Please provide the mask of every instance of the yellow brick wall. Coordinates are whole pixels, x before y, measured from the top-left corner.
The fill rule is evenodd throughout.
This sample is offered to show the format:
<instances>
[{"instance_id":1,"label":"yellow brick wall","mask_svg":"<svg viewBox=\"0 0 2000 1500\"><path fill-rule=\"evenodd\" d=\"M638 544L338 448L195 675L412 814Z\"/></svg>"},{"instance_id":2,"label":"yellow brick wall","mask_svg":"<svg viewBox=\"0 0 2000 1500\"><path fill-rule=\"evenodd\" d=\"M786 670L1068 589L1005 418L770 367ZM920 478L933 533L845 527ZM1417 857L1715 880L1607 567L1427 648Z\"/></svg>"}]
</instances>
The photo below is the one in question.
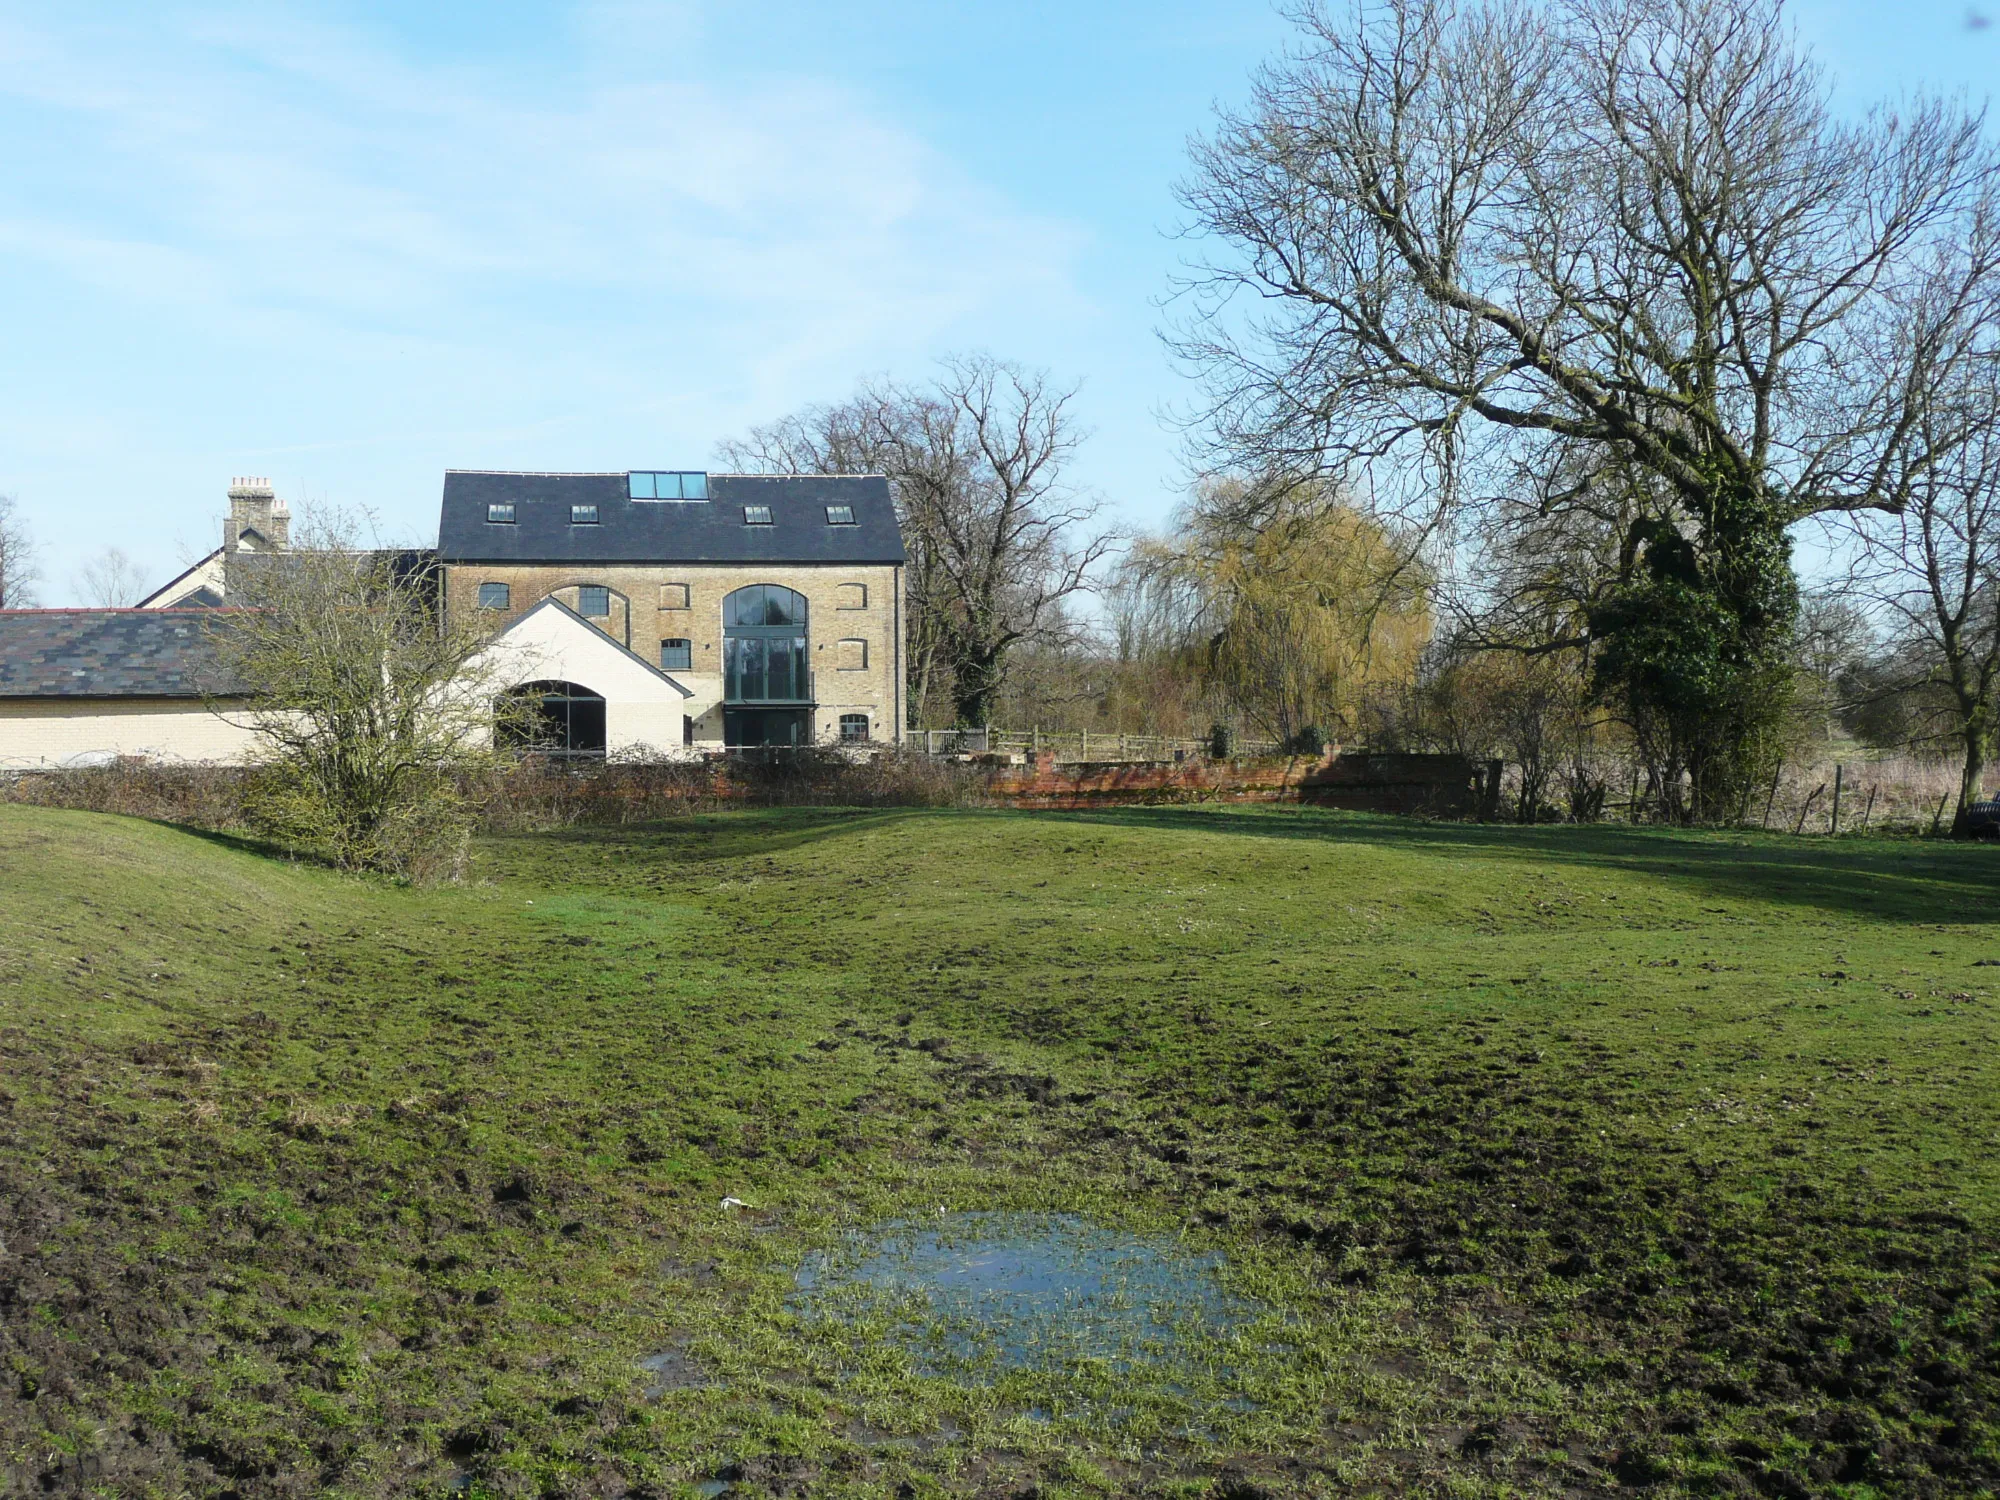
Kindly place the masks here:
<instances>
[{"instance_id":1,"label":"yellow brick wall","mask_svg":"<svg viewBox=\"0 0 2000 1500\"><path fill-rule=\"evenodd\" d=\"M900 741L900 569L886 565L798 564L751 565L669 564L474 564L448 565L444 593L452 620L489 622L497 631L552 594L575 609L581 585L600 585L612 590L610 618L591 622L656 666L663 639L686 638L692 642L692 668L675 674L693 687L692 677L720 678L722 668L722 600L732 590L752 584L780 584L802 593L808 601L809 652L817 702L815 737L825 742L837 738L840 714L866 712L874 742ZM477 601L480 583L508 583L511 601L506 611L480 610ZM695 724L697 741L719 743L723 732L718 710L704 715ZM663 589L674 599L684 585L688 608L662 608ZM865 659L866 666L846 671L838 663ZM864 590L865 607L848 606Z\"/></svg>"},{"instance_id":2,"label":"yellow brick wall","mask_svg":"<svg viewBox=\"0 0 2000 1500\"><path fill-rule=\"evenodd\" d=\"M241 723L220 718L194 699L132 699L114 700L66 699L0 699L0 768L50 767L113 756L143 756L170 761L234 763L250 758L257 738Z\"/></svg>"}]
</instances>

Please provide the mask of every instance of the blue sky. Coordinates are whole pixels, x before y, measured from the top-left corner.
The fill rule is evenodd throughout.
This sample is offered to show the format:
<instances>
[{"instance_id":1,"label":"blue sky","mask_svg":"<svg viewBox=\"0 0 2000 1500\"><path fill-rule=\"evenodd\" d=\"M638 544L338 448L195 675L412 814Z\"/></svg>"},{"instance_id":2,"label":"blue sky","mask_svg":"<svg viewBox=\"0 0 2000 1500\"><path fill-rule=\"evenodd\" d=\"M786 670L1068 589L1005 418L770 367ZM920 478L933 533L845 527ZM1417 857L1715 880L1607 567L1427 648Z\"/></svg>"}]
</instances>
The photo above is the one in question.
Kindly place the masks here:
<instances>
[{"instance_id":1,"label":"blue sky","mask_svg":"<svg viewBox=\"0 0 2000 1500\"><path fill-rule=\"evenodd\" d=\"M920 374L939 353L980 347L1084 381L1082 473L1132 525L1158 523L1181 484L1176 438L1158 419L1184 392L1154 332L1179 247L1167 237L1184 143L1288 31L1267 5L1191 0L1004 4L431 0L424 4L0 4L0 303L6 338L0 421L0 492L14 495L43 548L44 603L68 602L76 568L113 544L161 578L214 544L228 478L268 474L287 498L370 507L394 537L428 540L444 467L554 468L699 467L725 437L877 373ZM1961 5L1812 0L1793 12L1853 106L1920 85L1985 93L2000 39Z\"/></svg>"}]
</instances>

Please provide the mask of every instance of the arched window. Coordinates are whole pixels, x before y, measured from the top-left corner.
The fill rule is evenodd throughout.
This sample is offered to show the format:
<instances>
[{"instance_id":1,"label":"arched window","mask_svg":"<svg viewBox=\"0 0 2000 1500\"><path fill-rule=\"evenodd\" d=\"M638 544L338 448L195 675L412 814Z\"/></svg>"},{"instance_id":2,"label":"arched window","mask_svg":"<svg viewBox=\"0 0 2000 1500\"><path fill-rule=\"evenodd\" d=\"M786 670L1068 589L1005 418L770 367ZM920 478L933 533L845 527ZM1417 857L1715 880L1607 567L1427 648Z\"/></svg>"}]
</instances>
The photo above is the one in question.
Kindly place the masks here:
<instances>
[{"instance_id":1,"label":"arched window","mask_svg":"<svg viewBox=\"0 0 2000 1500\"><path fill-rule=\"evenodd\" d=\"M497 737L504 746L560 757L579 758L602 758L608 749L605 698L580 685L567 681L545 680L525 684L507 691L498 708Z\"/></svg>"},{"instance_id":2,"label":"arched window","mask_svg":"<svg viewBox=\"0 0 2000 1500\"><path fill-rule=\"evenodd\" d=\"M812 697L808 659L807 602L803 595L782 585L751 585L728 594L723 601L725 703L809 703Z\"/></svg>"},{"instance_id":3,"label":"arched window","mask_svg":"<svg viewBox=\"0 0 2000 1500\"><path fill-rule=\"evenodd\" d=\"M808 623L806 599L801 593L779 585L766 584L742 587L726 596L723 603L725 629L754 629L762 627L795 626L802 630Z\"/></svg>"}]
</instances>

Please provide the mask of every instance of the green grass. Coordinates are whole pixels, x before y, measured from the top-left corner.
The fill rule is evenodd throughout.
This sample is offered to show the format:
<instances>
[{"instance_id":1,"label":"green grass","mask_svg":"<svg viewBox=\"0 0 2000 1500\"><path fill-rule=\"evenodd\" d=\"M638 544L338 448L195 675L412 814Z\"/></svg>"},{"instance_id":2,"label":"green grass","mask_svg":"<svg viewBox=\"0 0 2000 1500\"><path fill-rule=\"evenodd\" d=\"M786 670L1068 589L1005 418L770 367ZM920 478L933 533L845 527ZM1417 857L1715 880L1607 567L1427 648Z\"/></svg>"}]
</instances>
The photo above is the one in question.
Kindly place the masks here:
<instances>
[{"instance_id":1,"label":"green grass","mask_svg":"<svg viewBox=\"0 0 2000 1500\"><path fill-rule=\"evenodd\" d=\"M661 826L489 840L467 887L415 892L287 864L251 847L130 820L0 806L0 1491L176 1495L673 1495L720 1476L742 1493L841 1495L1577 1494L1970 1495L2000 1485L2000 1061L2000 865L1988 848L1612 829L1439 826L1293 809L729 814ZM855 1227L939 1210L1067 1212L1229 1256L1231 1288L1272 1308L1247 1336L1189 1343L1168 1379L1082 1366L957 1385L927 1375L864 1308L849 1326L804 1315L791 1295L795 1267Z\"/></svg>"}]
</instances>

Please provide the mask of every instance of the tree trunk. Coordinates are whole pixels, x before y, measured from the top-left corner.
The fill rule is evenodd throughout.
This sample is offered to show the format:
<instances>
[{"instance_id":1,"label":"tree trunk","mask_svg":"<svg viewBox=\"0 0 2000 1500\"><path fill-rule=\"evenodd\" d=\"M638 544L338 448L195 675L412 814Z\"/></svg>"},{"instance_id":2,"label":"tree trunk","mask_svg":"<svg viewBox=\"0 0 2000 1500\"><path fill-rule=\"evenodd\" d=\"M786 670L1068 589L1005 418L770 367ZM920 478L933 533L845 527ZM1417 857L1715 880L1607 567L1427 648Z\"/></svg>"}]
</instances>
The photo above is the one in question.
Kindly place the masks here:
<instances>
[{"instance_id":1,"label":"tree trunk","mask_svg":"<svg viewBox=\"0 0 2000 1500\"><path fill-rule=\"evenodd\" d=\"M1953 826L1953 837L1968 837L1968 810L1981 796L1990 730L1990 725L1984 712L1968 719L1962 730L1964 754L1956 809Z\"/></svg>"}]
</instances>

